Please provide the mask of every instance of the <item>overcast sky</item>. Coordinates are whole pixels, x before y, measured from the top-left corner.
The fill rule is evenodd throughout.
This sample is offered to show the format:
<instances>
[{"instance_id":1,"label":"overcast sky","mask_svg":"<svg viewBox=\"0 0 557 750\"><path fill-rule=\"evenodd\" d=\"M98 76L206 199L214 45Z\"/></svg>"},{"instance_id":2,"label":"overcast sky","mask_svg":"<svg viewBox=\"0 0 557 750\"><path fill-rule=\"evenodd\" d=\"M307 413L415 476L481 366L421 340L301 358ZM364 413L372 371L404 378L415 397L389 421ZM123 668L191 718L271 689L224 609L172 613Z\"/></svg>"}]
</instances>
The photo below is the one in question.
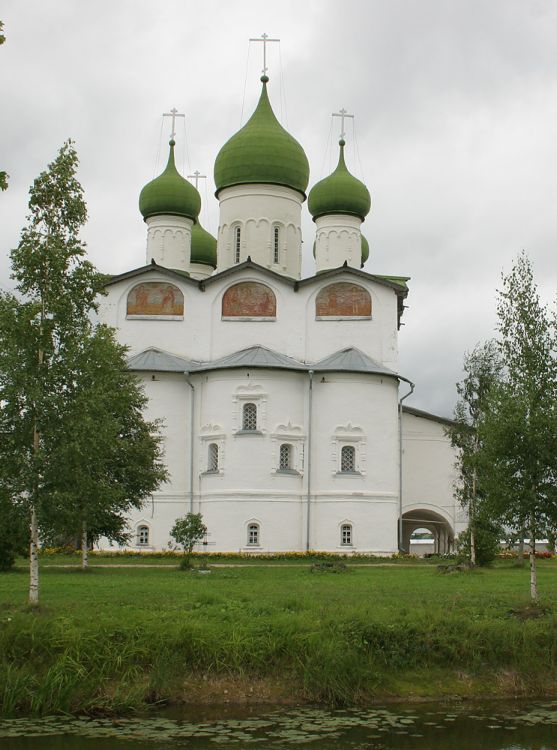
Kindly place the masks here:
<instances>
[{"instance_id":1,"label":"overcast sky","mask_svg":"<svg viewBox=\"0 0 557 750\"><path fill-rule=\"evenodd\" d=\"M201 223L215 235L219 218L212 174L217 151L250 115L259 96L263 46L247 42L264 32L282 41L268 46L269 92L276 115L305 148L311 167L310 187L334 168L338 123L331 128L331 113L342 107L355 114L355 132L347 125L348 167L370 187L373 208L362 228L372 250L365 271L412 276L400 341L400 372L417 383L412 405L450 416L465 351L492 335L495 324L495 291L521 248L530 256L543 300L549 301L556 292L557 172L557 2L550 0L271 0L166 0L160 3L144 0L7 0L1 9L7 41L0 49L0 168L10 172L10 190L0 195L0 286L10 286L8 256L26 219L28 188L69 136L76 141L81 163L79 173L90 211L84 235L92 261L104 272L118 273L144 264L146 231L136 204L142 186L164 167L170 124L160 116L174 106L187 117L177 128L179 168L209 175L200 188L204 204ZM311 251L314 227L304 206L305 275L312 275Z\"/></svg>"}]
</instances>

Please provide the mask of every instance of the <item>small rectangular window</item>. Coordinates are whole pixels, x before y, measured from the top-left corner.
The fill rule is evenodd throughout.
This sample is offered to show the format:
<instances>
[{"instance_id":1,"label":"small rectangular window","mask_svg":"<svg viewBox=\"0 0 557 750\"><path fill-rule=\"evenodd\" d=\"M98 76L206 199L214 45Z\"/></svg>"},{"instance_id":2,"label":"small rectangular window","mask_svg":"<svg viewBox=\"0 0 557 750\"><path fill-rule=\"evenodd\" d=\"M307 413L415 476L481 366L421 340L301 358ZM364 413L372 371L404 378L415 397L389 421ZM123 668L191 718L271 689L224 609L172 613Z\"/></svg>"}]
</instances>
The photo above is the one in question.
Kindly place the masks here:
<instances>
[{"instance_id":1,"label":"small rectangular window","mask_svg":"<svg viewBox=\"0 0 557 750\"><path fill-rule=\"evenodd\" d=\"M249 546L255 546L259 545L259 525L254 523L248 525L248 538L247 542Z\"/></svg>"},{"instance_id":2,"label":"small rectangular window","mask_svg":"<svg viewBox=\"0 0 557 750\"><path fill-rule=\"evenodd\" d=\"M341 454L340 469L341 472L355 472L355 448L352 446L343 446L341 450Z\"/></svg>"},{"instance_id":3,"label":"small rectangular window","mask_svg":"<svg viewBox=\"0 0 557 750\"><path fill-rule=\"evenodd\" d=\"M219 449L217 443L213 443L209 445L208 454L208 461L207 472L218 472L219 468Z\"/></svg>"},{"instance_id":4,"label":"small rectangular window","mask_svg":"<svg viewBox=\"0 0 557 750\"><path fill-rule=\"evenodd\" d=\"M246 431L257 431L257 406L253 403L247 403L243 405L242 422L242 429Z\"/></svg>"},{"instance_id":5,"label":"small rectangular window","mask_svg":"<svg viewBox=\"0 0 557 750\"><path fill-rule=\"evenodd\" d=\"M236 226L234 234L234 239L235 247L234 245L235 262L236 264L240 263L241 245L241 228Z\"/></svg>"},{"instance_id":6,"label":"small rectangular window","mask_svg":"<svg viewBox=\"0 0 557 750\"><path fill-rule=\"evenodd\" d=\"M289 444L281 444L279 452L279 470L283 470L283 471L292 469L292 446Z\"/></svg>"},{"instance_id":7,"label":"small rectangular window","mask_svg":"<svg viewBox=\"0 0 557 750\"><path fill-rule=\"evenodd\" d=\"M280 260L280 247L279 243L280 237L280 231L278 226L274 226L273 243L273 260L274 264L279 264Z\"/></svg>"},{"instance_id":8,"label":"small rectangular window","mask_svg":"<svg viewBox=\"0 0 557 750\"><path fill-rule=\"evenodd\" d=\"M352 546L352 526L349 524L345 524L341 526L341 546Z\"/></svg>"}]
</instances>

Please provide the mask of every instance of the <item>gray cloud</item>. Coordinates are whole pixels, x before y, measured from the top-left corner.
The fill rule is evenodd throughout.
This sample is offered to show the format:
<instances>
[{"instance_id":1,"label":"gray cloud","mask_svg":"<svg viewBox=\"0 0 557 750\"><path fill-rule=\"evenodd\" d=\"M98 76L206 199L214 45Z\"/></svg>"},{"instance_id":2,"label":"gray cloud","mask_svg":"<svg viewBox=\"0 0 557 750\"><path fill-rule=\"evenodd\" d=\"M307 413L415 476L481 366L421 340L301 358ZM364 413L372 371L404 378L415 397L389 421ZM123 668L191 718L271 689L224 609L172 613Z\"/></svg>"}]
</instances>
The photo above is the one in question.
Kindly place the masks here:
<instances>
[{"instance_id":1,"label":"gray cloud","mask_svg":"<svg viewBox=\"0 0 557 750\"><path fill-rule=\"evenodd\" d=\"M259 95L260 50L246 40L265 31L282 39L280 50L270 47L271 98L276 112L303 145L310 161L312 184L334 167L338 126L330 127L330 113L343 106L356 115L357 150L349 127L349 167L370 186L374 207L363 228L372 248L366 270L411 276L409 304L400 338L401 372L417 382L413 405L448 414L452 409L464 351L492 334L495 321L494 298L502 269L509 270L516 253L525 247L533 261L543 298L550 299L556 288L555 250L557 69L554 40L557 29L557 6L549 0L349 0L341 5L330 0L304 2L239 0L233 3L168 0L156 6L144 0L99 1L87 4L63 0L10 0L3 7L7 43L0 49L2 165L11 174L9 191L1 195L2 236L0 284L8 286L8 252L16 243L25 219L28 187L69 135L77 141L90 216L85 235L92 260L104 271L118 272L144 263L145 229L137 209L139 190L165 162L168 122L161 133L161 113L174 106L187 113L187 160L183 132L178 131L180 165L208 174L202 222L215 233L219 214L213 195L212 168L217 151L240 125L245 84L244 122ZM312 222L307 214L304 220L306 274L311 273Z\"/></svg>"}]
</instances>

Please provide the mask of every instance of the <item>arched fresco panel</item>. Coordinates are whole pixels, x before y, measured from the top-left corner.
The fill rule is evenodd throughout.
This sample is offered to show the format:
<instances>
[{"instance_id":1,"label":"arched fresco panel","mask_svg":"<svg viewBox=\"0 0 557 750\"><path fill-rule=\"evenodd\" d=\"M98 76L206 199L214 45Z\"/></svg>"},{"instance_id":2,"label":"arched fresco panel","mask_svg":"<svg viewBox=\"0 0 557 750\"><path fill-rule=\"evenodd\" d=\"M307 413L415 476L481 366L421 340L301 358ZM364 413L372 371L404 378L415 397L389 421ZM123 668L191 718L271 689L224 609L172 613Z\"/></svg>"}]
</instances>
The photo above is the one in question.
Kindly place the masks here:
<instances>
[{"instance_id":1,"label":"arched fresco panel","mask_svg":"<svg viewBox=\"0 0 557 750\"><path fill-rule=\"evenodd\" d=\"M234 319L249 318L276 318L276 299L273 291L265 285L257 282L241 282L227 289L222 298L222 317Z\"/></svg>"},{"instance_id":2,"label":"arched fresco panel","mask_svg":"<svg viewBox=\"0 0 557 750\"><path fill-rule=\"evenodd\" d=\"M366 289L356 284L344 282L338 282L321 289L316 298L316 318L370 318L372 313L371 296Z\"/></svg>"},{"instance_id":3,"label":"arched fresco panel","mask_svg":"<svg viewBox=\"0 0 557 750\"><path fill-rule=\"evenodd\" d=\"M128 295L127 302L127 316L150 316L183 317L184 311L184 297L179 288L172 284L164 282L143 282L132 288Z\"/></svg>"}]
</instances>

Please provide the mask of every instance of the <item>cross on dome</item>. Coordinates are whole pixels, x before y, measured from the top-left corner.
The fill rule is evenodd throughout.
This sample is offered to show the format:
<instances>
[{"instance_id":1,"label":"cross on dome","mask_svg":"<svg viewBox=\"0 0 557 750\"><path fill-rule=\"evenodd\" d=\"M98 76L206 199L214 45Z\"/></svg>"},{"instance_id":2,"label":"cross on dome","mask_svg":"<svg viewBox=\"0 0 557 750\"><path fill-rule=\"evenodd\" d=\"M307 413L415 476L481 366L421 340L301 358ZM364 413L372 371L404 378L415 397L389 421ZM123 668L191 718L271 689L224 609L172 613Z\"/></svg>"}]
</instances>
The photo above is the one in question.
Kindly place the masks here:
<instances>
[{"instance_id":1,"label":"cross on dome","mask_svg":"<svg viewBox=\"0 0 557 750\"><path fill-rule=\"evenodd\" d=\"M348 114L347 110L343 108L337 113L332 113L332 117L341 117L341 128L340 139L344 140L346 133L345 134L344 124L345 118L350 118L354 119L354 114Z\"/></svg>"},{"instance_id":2,"label":"cross on dome","mask_svg":"<svg viewBox=\"0 0 557 750\"><path fill-rule=\"evenodd\" d=\"M175 121L177 117L185 118L185 114L178 113L178 111L176 108L172 108L169 113L163 113L163 117L172 117L171 134L171 139L174 140L176 135L175 128Z\"/></svg>"},{"instance_id":3,"label":"cross on dome","mask_svg":"<svg viewBox=\"0 0 557 750\"><path fill-rule=\"evenodd\" d=\"M195 184L195 188L198 189L198 183L200 179L206 179L207 177L206 175L202 175L197 169L193 174L187 176L188 179L193 179Z\"/></svg>"},{"instance_id":4,"label":"cross on dome","mask_svg":"<svg viewBox=\"0 0 557 750\"><path fill-rule=\"evenodd\" d=\"M267 74L267 70L268 70L266 62L266 44L269 42L280 42L280 39L269 38L269 36L265 33L263 33L260 38L250 38L249 41L252 42L263 42L263 67L262 72L265 77Z\"/></svg>"}]
</instances>

